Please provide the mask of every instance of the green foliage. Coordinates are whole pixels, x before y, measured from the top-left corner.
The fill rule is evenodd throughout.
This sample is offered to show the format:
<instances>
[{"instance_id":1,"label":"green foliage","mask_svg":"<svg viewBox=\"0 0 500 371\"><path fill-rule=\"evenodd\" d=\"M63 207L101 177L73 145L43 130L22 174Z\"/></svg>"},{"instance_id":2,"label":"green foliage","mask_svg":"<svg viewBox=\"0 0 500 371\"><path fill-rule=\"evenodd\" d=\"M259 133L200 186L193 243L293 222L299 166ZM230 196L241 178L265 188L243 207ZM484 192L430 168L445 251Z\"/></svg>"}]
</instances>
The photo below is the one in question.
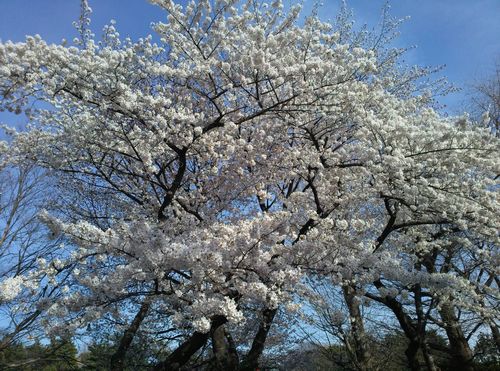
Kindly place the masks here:
<instances>
[{"instance_id":1,"label":"green foliage","mask_svg":"<svg viewBox=\"0 0 500 371\"><path fill-rule=\"evenodd\" d=\"M475 355L474 356L475 365L474 366L477 371L495 371L500 370L500 352L496 345L495 341L491 335L481 334L479 337L474 350Z\"/></svg>"},{"instance_id":2,"label":"green foliage","mask_svg":"<svg viewBox=\"0 0 500 371\"><path fill-rule=\"evenodd\" d=\"M114 348L112 345L104 343L92 343L88 348L86 352L81 355L80 359L82 366L81 370L86 371L107 371L109 368L109 361L114 350Z\"/></svg>"},{"instance_id":3,"label":"green foliage","mask_svg":"<svg viewBox=\"0 0 500 371\"><path fill-rule=\"evenodd\" d=\"M43 345L38 342L28 346L21 344L15 344L5 349L0 352L0 369L5 370L28 371L61 371L78 370L77 350L74 344L69 340L57 339L53 338L48 345Z\"/></svg>"}]
</instances>

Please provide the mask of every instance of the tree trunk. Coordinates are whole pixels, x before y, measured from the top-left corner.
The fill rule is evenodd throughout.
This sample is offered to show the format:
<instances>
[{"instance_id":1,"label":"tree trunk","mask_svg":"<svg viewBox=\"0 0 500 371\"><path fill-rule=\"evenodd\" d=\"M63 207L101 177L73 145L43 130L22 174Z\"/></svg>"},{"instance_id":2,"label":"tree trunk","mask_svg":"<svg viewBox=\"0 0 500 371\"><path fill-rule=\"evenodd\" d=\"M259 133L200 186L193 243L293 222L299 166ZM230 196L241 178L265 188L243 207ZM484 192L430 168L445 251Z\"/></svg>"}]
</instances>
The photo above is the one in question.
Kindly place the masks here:
<instances>
[{"instance_id":1,"label":"tree trunk","mask_svg":"<svg viewBox=\"0 0 500 371\"><path fill-rule=\"evenodd\" d=\"M409 368L413 371L420 371L421 369L418 360L417 356L420 345L417 339L410 339L410 342L406 350L405 349L405 354L407 358Z\"/></svg>"},{"instance_id":2,"label":"tree trunk","mask_svg":"<svg viewBox=\"0 0 500 371\"><path fill-rule=\"evenodd\" d=\"M146 316L150 306L150 303L148 299L145 299L140 308L138 312L130 325L124 333L120 341L119 347L112 356L111 358L110 371L122 371L125 365L124 363L127 352L142 322Z\"/></svg>"},{"instance_id":3,"label":"tree trunk","mask_svg":"<svg viewBox=\"0 0 500 371\"><path fill-rule=\"evenodd\" d=\"M439 312L443 321L445 324L445 329L449 342L452 361L452 365L456 370L473 371L472 361L473 359L473 354L460 326L452 305L448 304L444 304Z\"/></svg>"},{"instance_id":4,"label":"tree trunk","mask_svg":"<svg viewBox=\"0 0 500 371\"><path fill-rule=\"evenodd\" d=\"M195 353L205 345L212 334L227 321L225 317L221 316L213 318L210 332L207 333L195 332L183 343L163 361L156 365L154 369L156 371L174 371L178 370L188 362Z\"/></svg>"},{"instance_id":5,"label":"tree trunk","mask_svg":"<svg viewBox=\"0 0 500 371\"><path fill-rule=\"evenodd\" d=\"M346 285L342 287L345 301L346 302L350 317L351 332L354 340L354 350L357 366L360 371L366 371L371 370L371 357L368 346L362 317L359 304L356 295L355 289L351 286Z\"/></svg>"},{"instance_id":6,"label":"tree trunk","mask_svg":"<svg viewBox=\"0 0 500 371\"><path fill-rule=\"evenodd\" d=\"M395 299L387 296L385 297L380 297L367 293L364 295L385 305L392 310L409 342L408 348L405 352L409 366L412 371L417 371L421 369L417 358L418 349L419 350L422 343L418 340L424 336L417 331L417 326L408 314L404 310L402 304ZM379 280L378 280L373 283L377 289L385 287L383 283Z\"/></svg>"},{"instance_id":7,"label":"tree trunk","mask_svg":"<svg viewBox=\"0 0 500 371\"><path fill-rule=\"evenodd\" d=\"M439 371L439 369L435 364L434 359L426 342L424 341L421 345L422 352L424 359L424 361L428 370L429 371Z\"/></svg>"},{"instance_id":8,"label":"tree trunk","mask_svg":"<svg viewBox=\"0 0 500 371\"><path fill-rule=\"evenodd\" d=\"M216 370L237 370L239 362L238 355L233 341L230 335L227 331L224 324L213 331L212 336L212 344L214 356L213 369Z\"/></svg>"},{"instance_id":9,"label":"tree trunk","mask_svg":"<svg viewBox=\"0 0 500 371\"><path fill-rule=\"evenodd\" d=\"M434 362L434 360L431 354L426 341L426 326L427 320L426 316L424 312L422 301L422 290L421 285L417 284L412 287L412 292L414 293L415 303L415 308L417 316L417 320L416 331L424 360L426 366L428 371L436 371L438 370ZM420 264L415 267L420 270L421 270Z\"/></svg>"},{"instance_id":10,"label":"tree trunk","mask_svg":"<svg viewBox=\"0 0 500 371\"><path fill-rule=\"evenodd\" d=\"M252 343L251 349L240 365L240 371L255 371L258 367L258 362L261 355L264 349L265 342L270 329L272 323L277 312L277 309L265 309L262 314L263 316L257 332Z\"/></svg>"}]
</instances>

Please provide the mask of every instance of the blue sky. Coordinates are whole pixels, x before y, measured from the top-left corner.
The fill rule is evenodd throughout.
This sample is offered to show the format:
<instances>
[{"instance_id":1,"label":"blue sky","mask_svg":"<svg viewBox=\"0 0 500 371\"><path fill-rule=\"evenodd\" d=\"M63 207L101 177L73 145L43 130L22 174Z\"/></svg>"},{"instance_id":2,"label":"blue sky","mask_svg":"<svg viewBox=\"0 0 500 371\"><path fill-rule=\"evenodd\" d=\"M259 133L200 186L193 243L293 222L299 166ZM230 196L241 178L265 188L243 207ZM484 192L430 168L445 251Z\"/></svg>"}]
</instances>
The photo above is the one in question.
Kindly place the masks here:
<instances>
[{"instance_id":1,"label":"blue sky","mask_svg":"<svg viewBox=\"0 0 500 371\"><path fill-rule=\"evenodd\" d=\"M397 46L418 46L408 54L407 62L411 64L430 65L447 65L443 73L453 83L460 87L464 87L492 73L495 61L500 61L500 0L391 0L391 15L398 17L410 16L411 18L401 28L401 35L397 42ZM57 43L64 38L71 40L76 34L72 24L79 14L79 0L0 0L0 40L24 41L25 35L40 34L46 41ZM145 0L89 0L93 9L92 28L98 37L102 27L112 19L117 20L117 27L122 36L140 37L151 33L150 22L165 19L165 14L157 7L150 4ZM348 0L348 4L354 11L357 23L375 25L385 0ZM445 97L442 101L450 114L463 112L464 92ZM334 18L341 0L325 0L320 14L325 19ZM312 7L314 0L304 0L306 11ZM1 114L0 121L5 121L6 115Z\"/></svg>"}]
</instances>

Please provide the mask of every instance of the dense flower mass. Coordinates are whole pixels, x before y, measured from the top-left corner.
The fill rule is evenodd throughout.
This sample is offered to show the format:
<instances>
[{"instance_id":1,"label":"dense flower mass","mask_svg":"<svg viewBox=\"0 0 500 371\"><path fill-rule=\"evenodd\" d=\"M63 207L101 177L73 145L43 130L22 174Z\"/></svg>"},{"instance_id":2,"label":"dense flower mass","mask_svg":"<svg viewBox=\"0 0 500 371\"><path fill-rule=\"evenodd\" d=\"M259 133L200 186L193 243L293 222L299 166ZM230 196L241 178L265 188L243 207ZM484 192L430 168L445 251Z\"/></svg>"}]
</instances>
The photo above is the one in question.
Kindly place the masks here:
<instances>
[{"instance_id":1,"label":"dense flower mass","mask_svg":"<svg viewBox=\"0 0 500 371\"><path fill-rule=\"evenodd\" d=\"M500 168L498 140L464 118L444 118L428 106L428 95L413 94L413 86L397 83L408 72L391 66L373 49L347 43L337 28L311 15L302 21L297 6L285 11L280 0L269 4L237 0L193 1L184 7L169 0L153 0L168 13L167 21L153 25L158 38L149 36L135 42L121 39L113 24L106 26L103 41L96 42L82 27L82 39L77 46L49 45L38 36L28 37L24 43L0 42L0 108L27 114L32 124L27 131L16 133L4 156L11 165L29 163L52 171L58 198L41 217L55 236L64 238L56 259L41 260L23 276L9 277L0 283L0 300L11 300L23 290L22 283L28 280L31 291L48 284L61 288L55 300L39 302L49 330L77 330L104 318L123 318L140 307L155 308L143 326L165 326L202 337L222 326L237 328L257 319L265 337L277 310L308 295L307 277L328 278L334 285L355 287L357 294L396 299L418 285L435 298L437 307L453 305L494 319L498 292L464 272L480 271L498 273L499 212L498 179Z\"/></svg>"}]
</instances>

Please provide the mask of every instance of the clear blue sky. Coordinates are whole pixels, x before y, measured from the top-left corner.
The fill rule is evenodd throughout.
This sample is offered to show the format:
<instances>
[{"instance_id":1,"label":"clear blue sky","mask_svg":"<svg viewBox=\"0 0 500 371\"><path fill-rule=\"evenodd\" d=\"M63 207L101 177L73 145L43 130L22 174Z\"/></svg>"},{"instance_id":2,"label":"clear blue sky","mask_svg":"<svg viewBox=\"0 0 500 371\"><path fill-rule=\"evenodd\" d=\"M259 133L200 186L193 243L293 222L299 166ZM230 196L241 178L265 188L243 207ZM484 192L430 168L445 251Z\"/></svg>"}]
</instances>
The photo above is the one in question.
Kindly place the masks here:
<instances>
[{"instance_id":1,"label":"clear blue sky","mask_svg":"<svg viewBox=\"0 0 500 371\"><path fill-rule=\"evenodd\" d=\"M409 16L412 18L402 26L397 46L418 46L408 54L408 62L412 64L429 65L447 65L443 74L453 83L462 87L486 76L493 71L494 62L500 60L500 0L391 0L391 14L397 17ZM72 24L79 14L79 0L0 0L0 40L22 41L26 35L39 34L47 41L58 43L64 38L71 40L76 34ZM151 33L150 22L165 19L165 14L157 7L150 4L145 0L89 0L93 9L92 28L98 37L103 27L111 19L115 19L121 35L137 38ZM348 0L348 4L354 11L358 24L375 25L380 15L380 11L385 0ZM443 99L450 113L462 112L463 92ZM324 19L334 18L341 0L324 0L321 15ZM304 0L306 10L312 6L314 0ZM5 121L6 116L1 114L0 121Z\"/></svg>"}]
</instances>

